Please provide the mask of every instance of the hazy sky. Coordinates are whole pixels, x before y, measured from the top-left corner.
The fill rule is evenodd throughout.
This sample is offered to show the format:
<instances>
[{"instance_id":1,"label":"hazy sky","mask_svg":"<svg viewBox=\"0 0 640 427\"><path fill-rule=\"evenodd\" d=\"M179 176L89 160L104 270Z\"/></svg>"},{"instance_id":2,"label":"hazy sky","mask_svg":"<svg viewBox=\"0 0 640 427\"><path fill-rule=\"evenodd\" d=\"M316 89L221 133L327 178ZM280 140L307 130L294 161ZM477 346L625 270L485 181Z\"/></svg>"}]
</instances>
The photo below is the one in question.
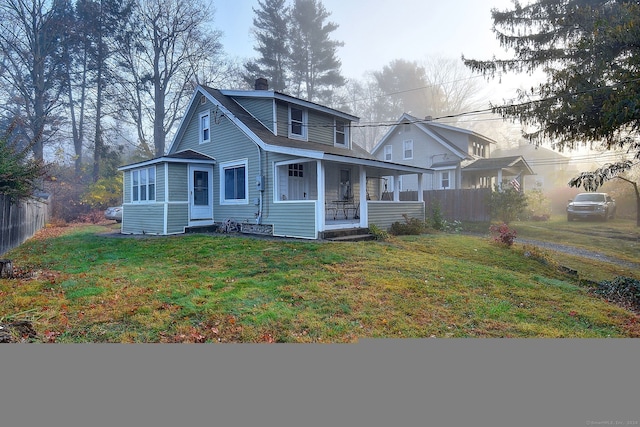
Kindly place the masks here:
<instances>
[{"instance_id":1,"label":"hazy sky","mask_svg":"<svg viewBox=\"0 0 640 427\"><path fill-rule=\"evenodd\" d=\"M379 70L394 59L423 61L433 55L457 59L463 56L474 59L491 59L493 55L500 57L508 57L508 53L499 45L492 31L491 9L507 10L512 8L511 0L451 0L447 1L419 0L323 0L324 7L332 14L328 19L340 26L332 35L333 39L344 42L344 46L337 51L342 63L342 72L345 77L362 78L365 72ZM224 33L223 42L226 52L233 57L246 58L253 57L257 54L253 49L254 40L251 34L253 15L252 7L258 8L258 0L215 0L215 26ZM521 83L521 79L510 76L497 86L494 95L509 97Z\"/></svg>"}]
</instances>

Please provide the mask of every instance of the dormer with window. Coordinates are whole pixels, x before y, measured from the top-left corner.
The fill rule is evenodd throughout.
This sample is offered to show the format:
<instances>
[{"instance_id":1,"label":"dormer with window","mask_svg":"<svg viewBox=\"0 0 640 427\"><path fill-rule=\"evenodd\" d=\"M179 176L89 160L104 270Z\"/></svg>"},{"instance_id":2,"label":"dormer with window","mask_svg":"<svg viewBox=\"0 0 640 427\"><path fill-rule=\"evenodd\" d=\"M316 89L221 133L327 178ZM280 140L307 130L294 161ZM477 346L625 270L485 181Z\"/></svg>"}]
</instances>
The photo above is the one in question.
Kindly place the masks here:
<instances>
[{"instance_id":1,"label":"dormer with window","mask_svg":"<svg viewBox=\"0 0 640 427\"><path fill-rule=\"evenodd\" d=\"M335 124L334 127L334 143L336 146L348 148L349 146L349 126L347 122L343 120L337 118L333 120Z\"/></svg>"},{"instance_id":2,"label":"dormer with window","mask_svg":"<svg viewBox=\"0 0 640 427\"><path fill-rule=\"evenodd\" d=\"M352 122L358 121L358 117L327 107L318 104L277 92L257 89L253 91L225 90L220 92L231 99L276 136L301 141L326 145L338 148L352 149L350 130Z\"/></svg>"},{"instance_id":3,"label":"dormer with window","mask_svg":"<svg viewBox=\"0 0 640 427\"><path fill-rule=\"evenodd\" d=\"M289 105L289 118L288 122L289 124L288 128L289 130L288 134L289 138L304 140L306 141L308 138L308 114L307 110L293 105Z\"/></svg>"},{"instance_id":4,"label":"dormer with window","mask_svg":"<svg viewBox=\"0 0 640 427\"><path fill-rule=\"evenodd\" d=\"M486 144L481 143L477 141L472 141L471 146L471 154L477 157L485 158L488 157L487 146Z\"/></svg>"}]
</instances>

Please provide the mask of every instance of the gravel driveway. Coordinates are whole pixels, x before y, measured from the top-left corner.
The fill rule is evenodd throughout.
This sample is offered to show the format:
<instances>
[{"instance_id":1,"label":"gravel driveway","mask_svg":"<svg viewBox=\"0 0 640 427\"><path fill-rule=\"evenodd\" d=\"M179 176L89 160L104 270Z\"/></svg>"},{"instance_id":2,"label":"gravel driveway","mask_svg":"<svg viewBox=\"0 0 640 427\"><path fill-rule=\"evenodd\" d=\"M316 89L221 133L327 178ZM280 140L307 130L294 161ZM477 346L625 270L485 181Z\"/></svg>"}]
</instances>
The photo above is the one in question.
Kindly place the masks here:
<instances>
[{"instance_id":1,"label":"gravel driveway","mask_svg":"<svg viewBox=\"0 0 640 427\"><path fill-rule=\"evenodd\" d=\"M535 240L516 238L515 243L537 246L538 247L572 255L615 264L630 269L640 269L640 263L635 263L610 257L601 254L596 252L578 248L571 246Z\"/></svg>"}]
</instances>

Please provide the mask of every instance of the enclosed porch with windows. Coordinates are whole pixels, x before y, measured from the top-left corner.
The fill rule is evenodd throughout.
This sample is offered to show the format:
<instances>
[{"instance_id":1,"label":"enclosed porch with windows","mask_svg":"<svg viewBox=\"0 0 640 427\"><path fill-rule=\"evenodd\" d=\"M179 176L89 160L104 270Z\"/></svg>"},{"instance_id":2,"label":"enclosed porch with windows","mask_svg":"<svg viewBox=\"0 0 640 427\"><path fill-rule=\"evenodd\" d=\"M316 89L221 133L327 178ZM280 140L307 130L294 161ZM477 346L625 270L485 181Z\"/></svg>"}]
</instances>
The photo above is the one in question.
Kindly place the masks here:
<instances>
[{"instance_id":1,"label":"enclosed porch with windows","mask_svg":"<svg viewBox=\"0 0 640 427\"><path fill-rule=\"evenodd\" d=\"M293 225L304 222L313 216L314 238L317 238L319 233L330 230L366 228L371 224L386 228L393 222L403 220L403 214L424 219L424 203L421 197L414 201L400 201L400 186L392 188L384 187L384 176L393 176L398 183L401 176L416 175L422 195L422 176L429 170L409 166L390 164L386 162L364 159L295 159L274 163L274 210L286 209L290 215L289 224L275 224L274 235L291 235Z\"/></svg>"}]
</instances>

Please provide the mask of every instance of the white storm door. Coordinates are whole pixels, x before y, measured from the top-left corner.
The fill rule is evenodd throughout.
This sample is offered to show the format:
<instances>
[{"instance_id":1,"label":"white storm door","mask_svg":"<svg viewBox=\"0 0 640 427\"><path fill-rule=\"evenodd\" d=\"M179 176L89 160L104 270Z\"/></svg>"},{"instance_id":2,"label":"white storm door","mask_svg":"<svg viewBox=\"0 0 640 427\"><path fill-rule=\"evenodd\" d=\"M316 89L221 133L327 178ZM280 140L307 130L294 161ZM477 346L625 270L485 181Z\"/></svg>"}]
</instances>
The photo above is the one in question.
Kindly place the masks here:
<instances>
[{"instance_id":1,"label":"white storm door","mask_svg":"<svg viewBox=\"0 0 640 427\"><path fill-rule=\"evenodd\" d=\"M190 165L189 170L189 192L190 214L190 220L213 219L213 168L210 166L198 166Z\"/></svg>"}]
</instances>

